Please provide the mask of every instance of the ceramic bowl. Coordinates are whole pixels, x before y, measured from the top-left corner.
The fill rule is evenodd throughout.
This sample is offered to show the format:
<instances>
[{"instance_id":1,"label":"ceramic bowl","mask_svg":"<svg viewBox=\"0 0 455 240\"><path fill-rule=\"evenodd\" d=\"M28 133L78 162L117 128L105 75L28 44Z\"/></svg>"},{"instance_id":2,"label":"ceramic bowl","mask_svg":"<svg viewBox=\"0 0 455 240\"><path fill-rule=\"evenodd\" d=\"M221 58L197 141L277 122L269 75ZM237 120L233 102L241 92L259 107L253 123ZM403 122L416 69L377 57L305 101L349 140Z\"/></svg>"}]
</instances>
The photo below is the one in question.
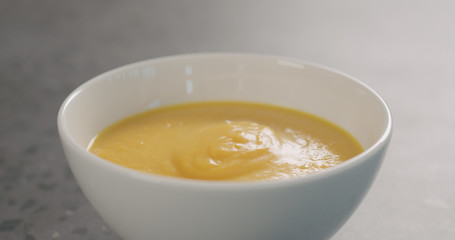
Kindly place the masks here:
<instances>
[{"instance_id":1,"label":"ceramic bowl","mask_svg":"<svg viewBox=\"0 0 455 240\"><path fill-rule=\"evenodd\" d=\"M64 102L58 116L58 124L62 145L72 171L83 192L104 221L125 240L179 240L232 240L329 239L342 226L355 210L369 189L379 169L391 136L391 115L386 105L379 95L366 85L347 75L322 66L284 57L249 54L221 53L207 53L166 57L143 61L115 69L91 79L72 92ZM87 151L86 147L95 135L109 125L130 115L157 107L187 102L209 101L230 100L266 103L302 110L319 116L337 124L351 133L366 148L363 153L337 166L306 176L274 182L223 182L181 179L147 174L120 166L102 159Z\"/></svg>"}]
</instances>

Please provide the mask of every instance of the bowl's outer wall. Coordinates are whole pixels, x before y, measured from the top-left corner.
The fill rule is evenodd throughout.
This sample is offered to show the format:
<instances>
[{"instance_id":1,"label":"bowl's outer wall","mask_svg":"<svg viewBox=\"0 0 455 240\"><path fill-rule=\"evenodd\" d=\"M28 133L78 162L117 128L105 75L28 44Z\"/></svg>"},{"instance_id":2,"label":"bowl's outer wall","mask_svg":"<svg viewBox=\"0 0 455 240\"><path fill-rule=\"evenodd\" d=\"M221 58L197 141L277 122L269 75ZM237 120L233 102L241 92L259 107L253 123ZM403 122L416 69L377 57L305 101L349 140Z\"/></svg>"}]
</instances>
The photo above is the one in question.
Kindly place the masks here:
<instances>
[{"instance_id":1,"label":"bowl's outer wall","mask_svg":"<svg viewBox=\"0 0 455 240\"><path fill-rule=\"evenodd\" d=\"M285 184L270 188L266 187L231 189L211 187L205 188L182 186L175 184L162 184L132 177L115 168L107 169L102 165L96 164L68 146L64 146L72 170L85 195L103 219L125 239L147 240L152 239L184 239L191 240L212 239L227 240L236 239L255 240L298 239L328 239L340 228L353 212L369 189L382 161L386 146L384 145L355 166L332 174L328 177L321 177L293 184Z\"/></svg>"}]
</instances>

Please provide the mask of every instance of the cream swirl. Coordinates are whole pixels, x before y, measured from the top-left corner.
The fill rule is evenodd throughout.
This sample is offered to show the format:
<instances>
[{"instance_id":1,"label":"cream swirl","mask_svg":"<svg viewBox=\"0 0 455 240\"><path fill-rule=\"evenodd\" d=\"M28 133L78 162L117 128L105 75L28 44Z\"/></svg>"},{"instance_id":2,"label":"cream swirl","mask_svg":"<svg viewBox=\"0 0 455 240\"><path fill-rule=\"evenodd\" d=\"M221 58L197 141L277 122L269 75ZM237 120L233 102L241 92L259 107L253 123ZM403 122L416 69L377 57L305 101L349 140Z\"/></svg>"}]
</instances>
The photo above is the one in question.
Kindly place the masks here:
<instances>
[{"instance_id":1,"label":"cream swirl","mask_svg":"<svg viewBox=\"0 0 455 240\"><path fill-rule=\"evenodd\" d=\"M244 175L265 168L269 162L276 158L280 147L280 142L271 128L254 122L242 121L226 121L211 124L200 128L195 128L191 131L183 132L180 136L180 140L182 144L177 143L174 151L172 160L178 172L185 177L199 179L207 179L222 180Z\"/></svg>"}]
</instances>

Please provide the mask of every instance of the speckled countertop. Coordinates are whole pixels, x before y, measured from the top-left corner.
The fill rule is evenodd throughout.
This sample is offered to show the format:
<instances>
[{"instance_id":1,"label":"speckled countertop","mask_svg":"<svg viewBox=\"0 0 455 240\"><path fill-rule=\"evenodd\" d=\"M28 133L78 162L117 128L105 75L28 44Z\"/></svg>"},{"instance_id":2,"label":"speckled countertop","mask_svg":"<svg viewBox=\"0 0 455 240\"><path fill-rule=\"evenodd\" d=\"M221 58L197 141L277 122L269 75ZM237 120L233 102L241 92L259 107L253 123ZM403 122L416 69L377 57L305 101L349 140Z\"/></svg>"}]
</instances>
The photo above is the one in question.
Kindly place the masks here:
<instances>
[{"instance_id":1,"label":"speckled countertop","mask_svg":"<svg viewBox=\"0 0 455 240\"><path fill-rule=\"evenodd\" d=\"M455 239L455 158L453 152L455 145L455 73L455 1L363 1L359 0L333 1L100 1L0 0L0 239L10 240L77 239L95 239L114 240L119 239L99 217L82 194L69 169L60 146L56 125L57 112L64 98L76 87L97 74L128 63L161 56L195 52L220 51L251 52L281 55L309 60L335 68L355 76L377 90L390 105L394 119L394 134L390 149L380 173L368 196L346 225L334 236L336 240L359 239Z\"/></svg>"}]
</instances>

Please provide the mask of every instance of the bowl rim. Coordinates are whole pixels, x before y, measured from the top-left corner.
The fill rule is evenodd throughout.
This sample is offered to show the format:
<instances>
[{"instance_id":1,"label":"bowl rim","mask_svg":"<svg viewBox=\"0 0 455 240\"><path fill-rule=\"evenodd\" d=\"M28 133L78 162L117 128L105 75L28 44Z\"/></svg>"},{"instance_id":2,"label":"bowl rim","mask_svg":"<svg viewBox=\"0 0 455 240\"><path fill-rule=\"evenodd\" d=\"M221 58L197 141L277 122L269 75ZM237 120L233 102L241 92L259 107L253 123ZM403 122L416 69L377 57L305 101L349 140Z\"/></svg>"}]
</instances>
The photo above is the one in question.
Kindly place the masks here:
<instances>
[{"instance_id":1,"label":"bowl rim","mask_svg":"<svg viewBox=\"0 0 455 240\"><path fill-rule=\"evenodd\" d=\"M154 183L165 184L182 187L209 188L213 190L226 189L236 189L269 188L306 183L315 181L335 175L354 167L367 159L378 151L387 147L390 141L392 133L392 116L389 107L380 95L370 87L356 78L338 70L319 64L295 58L267 54L249 53L223 52L201 52L175 55L153 58L132 63L118 67L95 76L81 84L68 95L63 102L58 112L57 121L57 126L61 141L93 163L106 168L117 173L139 180ZM99 81L101 81L107 76L146 65L150 65L158 62L178 60L189 58L199 58L201 57L236 57L265 58L286 61L311 67L336 74L346 78L362 87L375 97L382 106L386 114L386 126L380 138L372 145L356 156L335 166L303 176L295 177L273 181L222 181L191 179L173 177L147 173L125 167L106 160L91 153L77 143L71 136L64 120L66 111L69 107L72 101L83 91Z\"/></svg>"}]
</instances>

